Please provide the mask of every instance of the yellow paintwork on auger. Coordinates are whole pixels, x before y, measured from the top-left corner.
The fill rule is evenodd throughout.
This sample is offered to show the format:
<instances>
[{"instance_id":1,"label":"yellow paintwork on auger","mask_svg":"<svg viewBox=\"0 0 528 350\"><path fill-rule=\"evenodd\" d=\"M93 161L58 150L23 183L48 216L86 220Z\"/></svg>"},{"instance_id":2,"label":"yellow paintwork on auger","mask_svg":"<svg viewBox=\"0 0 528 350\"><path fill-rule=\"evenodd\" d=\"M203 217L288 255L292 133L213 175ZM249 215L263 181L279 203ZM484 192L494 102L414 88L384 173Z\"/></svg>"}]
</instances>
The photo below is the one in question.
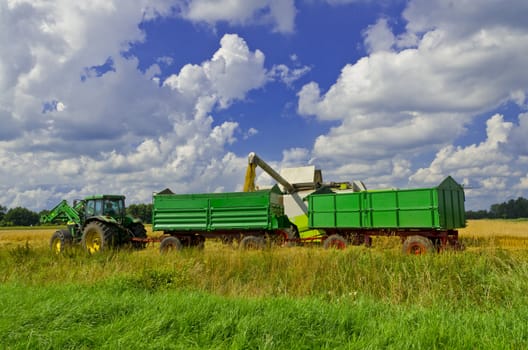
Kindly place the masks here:
<instances>
[{"instance_id":1,"label":"yellow paintwork on auger","mask_svg":"<svg viewBox=\"0 0 528 350\"><path fill-rule=\"evenodd\" d=\"M256 189L255 185L256 171L257 164L253 163L249 163L247 167L243 191L246 192L254 192Z\"/></svg>"}]
</instances>

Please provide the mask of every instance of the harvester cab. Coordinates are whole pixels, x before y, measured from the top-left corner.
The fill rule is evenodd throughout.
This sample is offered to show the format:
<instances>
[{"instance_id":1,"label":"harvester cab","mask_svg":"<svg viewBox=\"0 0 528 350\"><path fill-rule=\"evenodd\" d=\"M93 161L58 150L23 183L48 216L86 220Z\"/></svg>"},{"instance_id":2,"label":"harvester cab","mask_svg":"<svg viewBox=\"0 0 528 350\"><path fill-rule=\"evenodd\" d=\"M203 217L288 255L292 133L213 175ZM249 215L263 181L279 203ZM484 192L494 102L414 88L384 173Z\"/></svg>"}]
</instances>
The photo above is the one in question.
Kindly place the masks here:
<instances>
[{"instance_id":1,"label":"harvester cab","mask_svg":"<svg viewBox=\"0 0 528 350\"><path fill-rule=\"evenodd\" d=\"M349 191L354 192L365 191L366 188L362 181L344 182L323 182L323 178L321 170L312 165L290 168L284 168L279 172L275 171L272 167L253 152L248 155L248 163L243 190L245 192L250 192L254 191L258 188L255 183L256 177L256 168L259 167L263 170L273 179L279 183L283 193L283 199L285 212L291 222L296 226L301 237L324 235L323 231L310 229L308 219L308 204L305 198L314 192L323 188L331 189L335 191Z\"/></svg>"}]
</instances>

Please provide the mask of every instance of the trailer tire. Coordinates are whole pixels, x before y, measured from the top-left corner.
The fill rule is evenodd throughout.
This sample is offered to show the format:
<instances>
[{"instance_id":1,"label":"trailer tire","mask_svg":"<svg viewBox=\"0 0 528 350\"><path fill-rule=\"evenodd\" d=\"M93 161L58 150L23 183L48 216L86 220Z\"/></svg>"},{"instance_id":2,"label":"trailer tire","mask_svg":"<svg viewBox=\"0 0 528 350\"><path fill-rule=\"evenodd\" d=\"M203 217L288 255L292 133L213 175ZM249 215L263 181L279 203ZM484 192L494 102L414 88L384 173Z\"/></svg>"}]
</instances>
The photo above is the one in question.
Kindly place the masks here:
<instances>
[{"instance_id":1,"label":"trailer tire","mask_svg":"<svg viewBox=\"0 0 528 350\"><path fill-rule=\"evenodd\" d=\"M435 248L433 242L428 238L423 236L413 235L415 236L410 236L406 238L403 244L402 249L403 253L409 255L421 255L435 252Z\"/></svg>"},{"instance_id":2,"label":"trailer tire","mask_svg":"<svg viewBox=\"0 0 528 350\"><path fill-rule=\"evenodd\" d=\"M260 250L264 248L265 244L264 238L263 237L251 236L245 236L240 242L240 249L243 250Z\"/></svg>"},{"instance_id":3,"label":"trailer tire","mask_svg":"<svg viewBox=\"0 0 528 350\"><path fill-rule=\"evenodd\" d=\"M58 255L62 253L67 249L71 247L73 239L69 231L65 229L63 229L55 232L52 236L50 240L50 249L54 254Z\"/></svg>"},{"instance_id":4,"label":"trailer tire","mask_svg":"<svg viewBox=\"0 0 528 350\"><path fill-rule=\"evenodd\" d=\"M160 244L160 253L162 254L166 254L175 251L179 251L182 249L182 245L180 241L177 237L171 236L170 236L163 239Z\"/></svg>"},{"instance_id":5,"label":"trailer tire","mask_svg":"<svg viewBox=\"0 0 528 350\"><path fill-rule=\"evenodd\" d=\"M337 234L333 234L324 240L323 247L325 249L331 249L329 248L341 250L345 249L347 245L346 241L342 236Z\"/></svg>"},{"instance_id":6,"label":"trailer tire","mask_svg":"<svg viewBox=\"0 0 528 350\"><path fill-rule=\"evenodd\" d=\"M83 247L88 253L92 254L100 252L106 250L114 245L116 236L115 231L112 227L96 220L87 224L83 231L82 241L81 242Z\"/></svg>"}]
</instances>

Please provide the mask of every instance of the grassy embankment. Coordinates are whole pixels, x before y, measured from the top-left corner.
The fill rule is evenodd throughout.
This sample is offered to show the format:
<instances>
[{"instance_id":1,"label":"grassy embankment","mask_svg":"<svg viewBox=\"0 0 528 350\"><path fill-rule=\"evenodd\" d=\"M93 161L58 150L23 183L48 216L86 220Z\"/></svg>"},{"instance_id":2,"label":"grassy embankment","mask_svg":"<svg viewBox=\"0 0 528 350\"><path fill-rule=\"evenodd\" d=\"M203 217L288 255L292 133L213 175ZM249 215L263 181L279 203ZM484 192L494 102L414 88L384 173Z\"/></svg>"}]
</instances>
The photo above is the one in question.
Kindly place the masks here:
<instances>
[{"instance_id":1,"label":"grassy embankment","mask_svg":"<svg viewBox=\"0 0 528 350\"><path fill-rule=\"evenodd\" d=\"M486 221L470 221L461 234L467 247L466 252L414 257L402 256L398 239L375 239L375 248L353 247L344 251L327 251L314 247L277 248L260 252L241 252L209 241L204 251L189 251L173 256L160 256L155 246L139 252L117 251L90 257L75 249L60 257L51 256L46 245L53 230L0 231L0 308L4 310L0 322L0 337L5 348L164 348L443 348L524 348L528 346L528 221Z\"/></svg>"}]
</instances>

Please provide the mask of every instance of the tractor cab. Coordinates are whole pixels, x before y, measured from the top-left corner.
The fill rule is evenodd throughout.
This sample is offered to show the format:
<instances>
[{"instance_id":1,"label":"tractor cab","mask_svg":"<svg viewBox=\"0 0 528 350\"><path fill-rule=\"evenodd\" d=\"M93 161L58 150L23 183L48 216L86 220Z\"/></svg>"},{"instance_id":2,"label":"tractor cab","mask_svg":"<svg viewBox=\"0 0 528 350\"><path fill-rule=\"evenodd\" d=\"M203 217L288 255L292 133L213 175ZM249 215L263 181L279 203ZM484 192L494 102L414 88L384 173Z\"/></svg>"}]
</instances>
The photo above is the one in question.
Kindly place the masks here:
<instances>
[{"instance_id":1,"label":"tractor cab","mask_svg":"<svg viewBox=\"0 0 528 350\"><path fill-rule=\"evenodd\" d=\"M124 196L112 195L99 195L85 198L85 217L88 218L96 216L103 217L110 217L116 220L117 222L122 223L125 216L125 211Z\"/></svg>"}]
</instances>

